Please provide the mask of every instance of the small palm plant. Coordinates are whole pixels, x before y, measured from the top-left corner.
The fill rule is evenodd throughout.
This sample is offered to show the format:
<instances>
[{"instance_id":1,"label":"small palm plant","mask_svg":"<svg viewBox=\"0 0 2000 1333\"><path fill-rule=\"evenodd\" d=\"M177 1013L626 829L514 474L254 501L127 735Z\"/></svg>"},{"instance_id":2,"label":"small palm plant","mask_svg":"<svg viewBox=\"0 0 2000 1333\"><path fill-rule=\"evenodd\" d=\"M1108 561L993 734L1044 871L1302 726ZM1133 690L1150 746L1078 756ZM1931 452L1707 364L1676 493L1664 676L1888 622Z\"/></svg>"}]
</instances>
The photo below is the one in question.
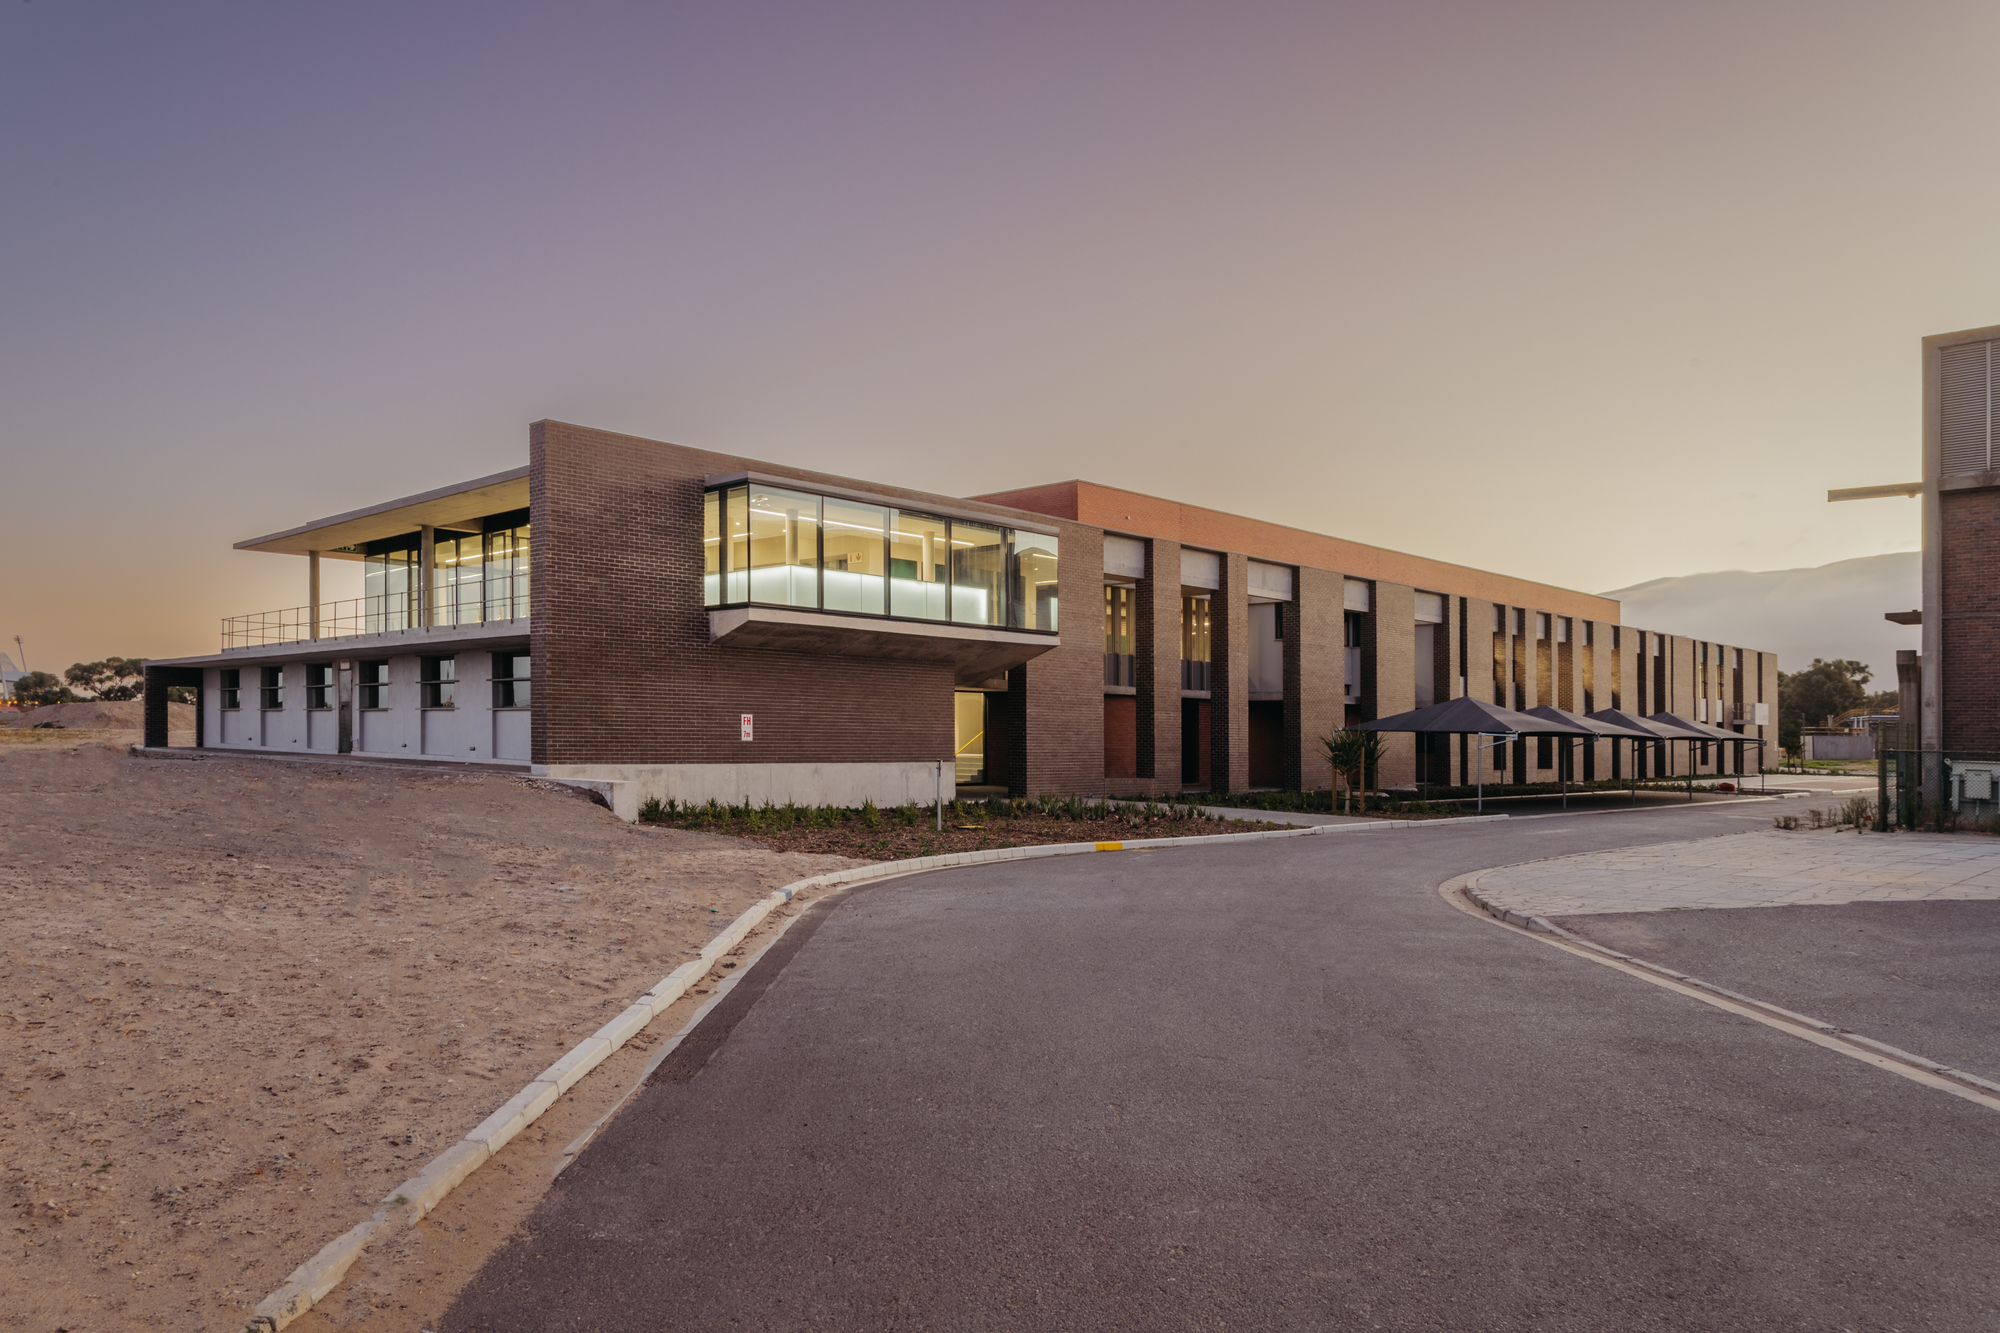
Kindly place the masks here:
<instances>
[{"instance_id":1,"label":"small palm plant","mask_svg":"<svg viewBox=\"0 0 2000 1333\"><path fill-rule=\"evenodd\" d=\"M1362 791L1365 811L1365 793L1363 787L1368 775L1378 769L1383 750L1382 735L1377 732L1343 728L1322 739L1323 749L1337 780L1344 781L1347 793L1347 806L1349 813L1353 812L1355 792Z\"/></svg>"}]
</instances>

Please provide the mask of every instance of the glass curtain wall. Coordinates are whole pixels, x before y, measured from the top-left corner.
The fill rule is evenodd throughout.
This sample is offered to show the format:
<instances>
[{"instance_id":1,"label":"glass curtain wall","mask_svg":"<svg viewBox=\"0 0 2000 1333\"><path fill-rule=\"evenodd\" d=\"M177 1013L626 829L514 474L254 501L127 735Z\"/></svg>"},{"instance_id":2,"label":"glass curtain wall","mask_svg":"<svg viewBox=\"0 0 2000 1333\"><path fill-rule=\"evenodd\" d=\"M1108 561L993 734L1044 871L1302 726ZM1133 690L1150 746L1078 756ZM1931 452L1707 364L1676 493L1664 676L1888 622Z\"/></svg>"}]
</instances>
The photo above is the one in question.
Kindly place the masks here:
<instances>
[{"instance_id":1,"label":"glass curtain wall","mask_svg":"<svg viewBox=\"0 0 2000 1333\"><path fill-rule=\"evenodd\" d=\"M819 606L818 576L820 517L818 496L795 492L762 488L750 490L747 500L747 544L750 600L759 603L807 607Z\"/></svg>"},{"instance_id":2,"label":"glass curtain wall","mask_svg":"<svg viewBox=\"0 0 2000 1333\"><path fill-rule=\"evenodd\" d=\"M417 623L415 615L418 559L417 538L413 535L371 544L364 553L364 628L367 633L393 632L410 628Z\"/></svg>"},{"instance_id":3,"label":"glass curtain wall","mask_svg":"<svg viewBox=\"0 0 2000 1333\"><path fill-rule=\"evenodd\" d=\"M478 535L437 533L434 538L432 588L432 626L449 626L480 623L483 611L482 579L483 539Z\"/></svg>"},{"instance_id":4,"label":"glass curtain wall","mask_svg":"<svg viewBox=\"0 0 2000 1333\"><path fill-rule=\"evenodd\" d=\"M707 492L703 507L703 595L707 607L756 603L979 625L1054 631L1057 627L1059 557L1056 537L803 492L745 485Z\"/></svg>"},{"instance_id":5,"label":"glass curtain wall","mask_svg":"<svg viewBox=\"0 0 2000 1333\"><path fill-rule=\"evenodd\" d=\"M530 614L530 527L524 523L479 533L441 532L435 535L431 582L431 623L439 627L528 618ZM420 627L420 538L415 533L370 544L365 550L363 595L364 633L394 632Z\"/></svg>"},{"instance_id":6,"label":"glass curtain wall","mask_svg":"<svg viewBox=\"0 0 2000 1333\"><path fill-rule=\"evenodd\" d=\"M487 621L530 618L530 528L524 524L486 533L483 566L485 617Z\"/></svg>"},{"instance_id":7,"label":"glass curtain wall","mask_svg":"<svg viewBox=\"0 0 2000 1333\"><path fill-rule=\"evenodd\" d=\"M825 609L877 615L885 614L887 593L886 556L887 509L830 497L823 501L822 542L822 589Z\"/></svg>"},{"instance_id":8,"label":"glass curtain wall","mask_svg":"<svg viewBox=\"0 0 2000 1333\"><path fill-rule=\"evenodd\" d=\"M895 509L891 514L889 565L891 585L891 615L939 621L948 619L948 520Z\"/></svg>"},{"instance_id":9,"label":"glass curtain wall","mask_svg":"<svg viewBox=\"0 0 2000 1333\"><path fill-rule=\"evenodd\" d=\"M954 622L997 626L1005 624L1006 558L1005 532L1001 529L954 520L950 532L950 552L952 595L951 617Z\"/></svg>"},{"instance_id":10,"label":"glass curtain wall","mask_svg":"<svg viewBox=\"0 0 2000 1333\"><path fill-rule=\"evenodd\" d=\"M1027 532L1014 532L1013 539L1011 606L1010 625L1015 628L1054 631L1058 629L1058 592L1059 546L1056 536Z\"/></svg>"}]
</instances>

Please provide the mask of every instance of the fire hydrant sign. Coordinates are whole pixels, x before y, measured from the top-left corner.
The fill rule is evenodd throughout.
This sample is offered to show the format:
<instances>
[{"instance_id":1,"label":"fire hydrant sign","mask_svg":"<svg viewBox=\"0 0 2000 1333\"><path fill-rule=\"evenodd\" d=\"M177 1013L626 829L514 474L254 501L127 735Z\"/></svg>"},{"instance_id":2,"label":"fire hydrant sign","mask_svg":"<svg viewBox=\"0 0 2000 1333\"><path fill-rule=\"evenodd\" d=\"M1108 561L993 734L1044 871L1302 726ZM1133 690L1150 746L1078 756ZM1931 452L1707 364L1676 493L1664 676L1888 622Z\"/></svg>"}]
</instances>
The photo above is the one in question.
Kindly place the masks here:
<instances>
[{"instance_id":1,"label":"fire hydrant sign","mask_svg":"<svg viewBox=\"0 0 2000 1333\"><path fill-rule=\"evenodd\" d=\"M745 742L753 741L753 714L746 713L740 715L741 729L741 740Z\"/></svg>"}]
</instances>

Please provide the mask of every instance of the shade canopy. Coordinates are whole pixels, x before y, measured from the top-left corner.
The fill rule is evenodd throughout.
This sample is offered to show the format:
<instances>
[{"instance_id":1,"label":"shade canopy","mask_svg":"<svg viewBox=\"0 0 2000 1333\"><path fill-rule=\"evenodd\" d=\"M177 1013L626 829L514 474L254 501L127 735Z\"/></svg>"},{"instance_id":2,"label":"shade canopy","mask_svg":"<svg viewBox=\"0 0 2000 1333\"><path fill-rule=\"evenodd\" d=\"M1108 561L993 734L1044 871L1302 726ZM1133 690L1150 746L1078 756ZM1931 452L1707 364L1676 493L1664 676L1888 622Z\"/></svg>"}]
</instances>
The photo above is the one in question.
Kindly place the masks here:
<instances>
[{"instance_id":1,"label":"shade canopy","mask_svg":"<svg viewBox=\"0 0 2000 1333\"><path fill-rule=\"evenodd\" d=\"M1681 739L1711 741L1724 738L1742 739L1720 729L1702 725L1669 712L1660 712L1649 716L1646 721L1671 739Z\"/></svg>"},{"instance_id":2,"label":"shade canopy","mask_svg":"<svg viewBox=\"0 0 2000 1333\"><path fill-rule=\"evenodd\" d=\"M1514 736L1573 736L1590 737L1595 734L1579 722L1554 720L1480 701L1468 696L1356 725L1355 730L1367 731Z\"/></svg>"},{"instance_id":3,"label":"shade canopy","mask_svg":"<svg viewBox=\"0 0 2000 1333\"><path fill-rule=\"evenodd\" d=\"M1640 730L1597 714L1579 716L1545 705L1527 711L1527 715L1553 722L1568 723L1582 728L1590 735L1601 738L1632 738L1650 740L1659 739L1657 732Z\"/></svg>"},{"instance_id":4,"label":"shade canopy","mask_svg":"<svg viewBox=\"0 0 2000 1333\"><path fill-rule=\"evenodd\" d=\"M1666 730L1640 717L1615 709L1600 709L1585 715L1585 721L1621 728L1624 735L1636 739L1657 740L1685 738L1679 732Z\"/></svg>"}]
</instances>

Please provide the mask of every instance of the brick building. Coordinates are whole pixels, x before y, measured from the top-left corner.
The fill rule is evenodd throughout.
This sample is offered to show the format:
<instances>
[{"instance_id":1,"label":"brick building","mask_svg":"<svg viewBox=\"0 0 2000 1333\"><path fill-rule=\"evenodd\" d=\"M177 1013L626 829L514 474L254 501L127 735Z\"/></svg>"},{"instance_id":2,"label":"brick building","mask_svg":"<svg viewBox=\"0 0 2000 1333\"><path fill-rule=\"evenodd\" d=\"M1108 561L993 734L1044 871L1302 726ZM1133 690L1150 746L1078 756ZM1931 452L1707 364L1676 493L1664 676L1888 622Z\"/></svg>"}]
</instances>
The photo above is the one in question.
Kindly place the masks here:
<instances>
[{"instance_id":1,"label":"brick building","mask_svg":"<svg viewBox=\"0 0 2000 1333\"><path fill-rule=\"evenodd\" d=\"M308 607L227 620L220 653L147 664L148 745L164 744L166 689L199 686L201 745L229 749L505 764L601 787L628 818L646 798L851 804L929 801L934 790L1136 794L1330 785L1318 741L1339 726L1473 693L1511 707L1675 713L1744 738L1696 747L1698 772L1756 771L1756 740L1774 736L1777 666L1773 654L1621 626L1616 601L1081 481L967 498L947 497L547 421L531 427L528 466L240 542L239 548L307 557ZM1427 744L1390 736L1385 785L1471 782L1482 756L1454 738ZM1575 778L1682 772L1689 747L1600 743L1579 747ZM1560 747L1533 740L1486 754L1487 781L1553 780ZM364 598L322 605L317 573L324 558L364 562Z\"/></svg>"},{"instance_id":2,"label":"brick building","mask_svg":"<svg viewBox=\"0 0 2000 1333\"><path fill-rule=\"evenodd\" d=\"M1913 482L1830 491L1829 501L1911 495L1922 503L1921 611L1893 610L1885 618L1901 624L1921 624L1921 651L1897 654L1902 724L1916 735L1902 744L1927 751L2000 753L2000 401L2000 325L1926 337L1922 341L1922 419L1921 478Z\"/></svg>"}]
</instances>

